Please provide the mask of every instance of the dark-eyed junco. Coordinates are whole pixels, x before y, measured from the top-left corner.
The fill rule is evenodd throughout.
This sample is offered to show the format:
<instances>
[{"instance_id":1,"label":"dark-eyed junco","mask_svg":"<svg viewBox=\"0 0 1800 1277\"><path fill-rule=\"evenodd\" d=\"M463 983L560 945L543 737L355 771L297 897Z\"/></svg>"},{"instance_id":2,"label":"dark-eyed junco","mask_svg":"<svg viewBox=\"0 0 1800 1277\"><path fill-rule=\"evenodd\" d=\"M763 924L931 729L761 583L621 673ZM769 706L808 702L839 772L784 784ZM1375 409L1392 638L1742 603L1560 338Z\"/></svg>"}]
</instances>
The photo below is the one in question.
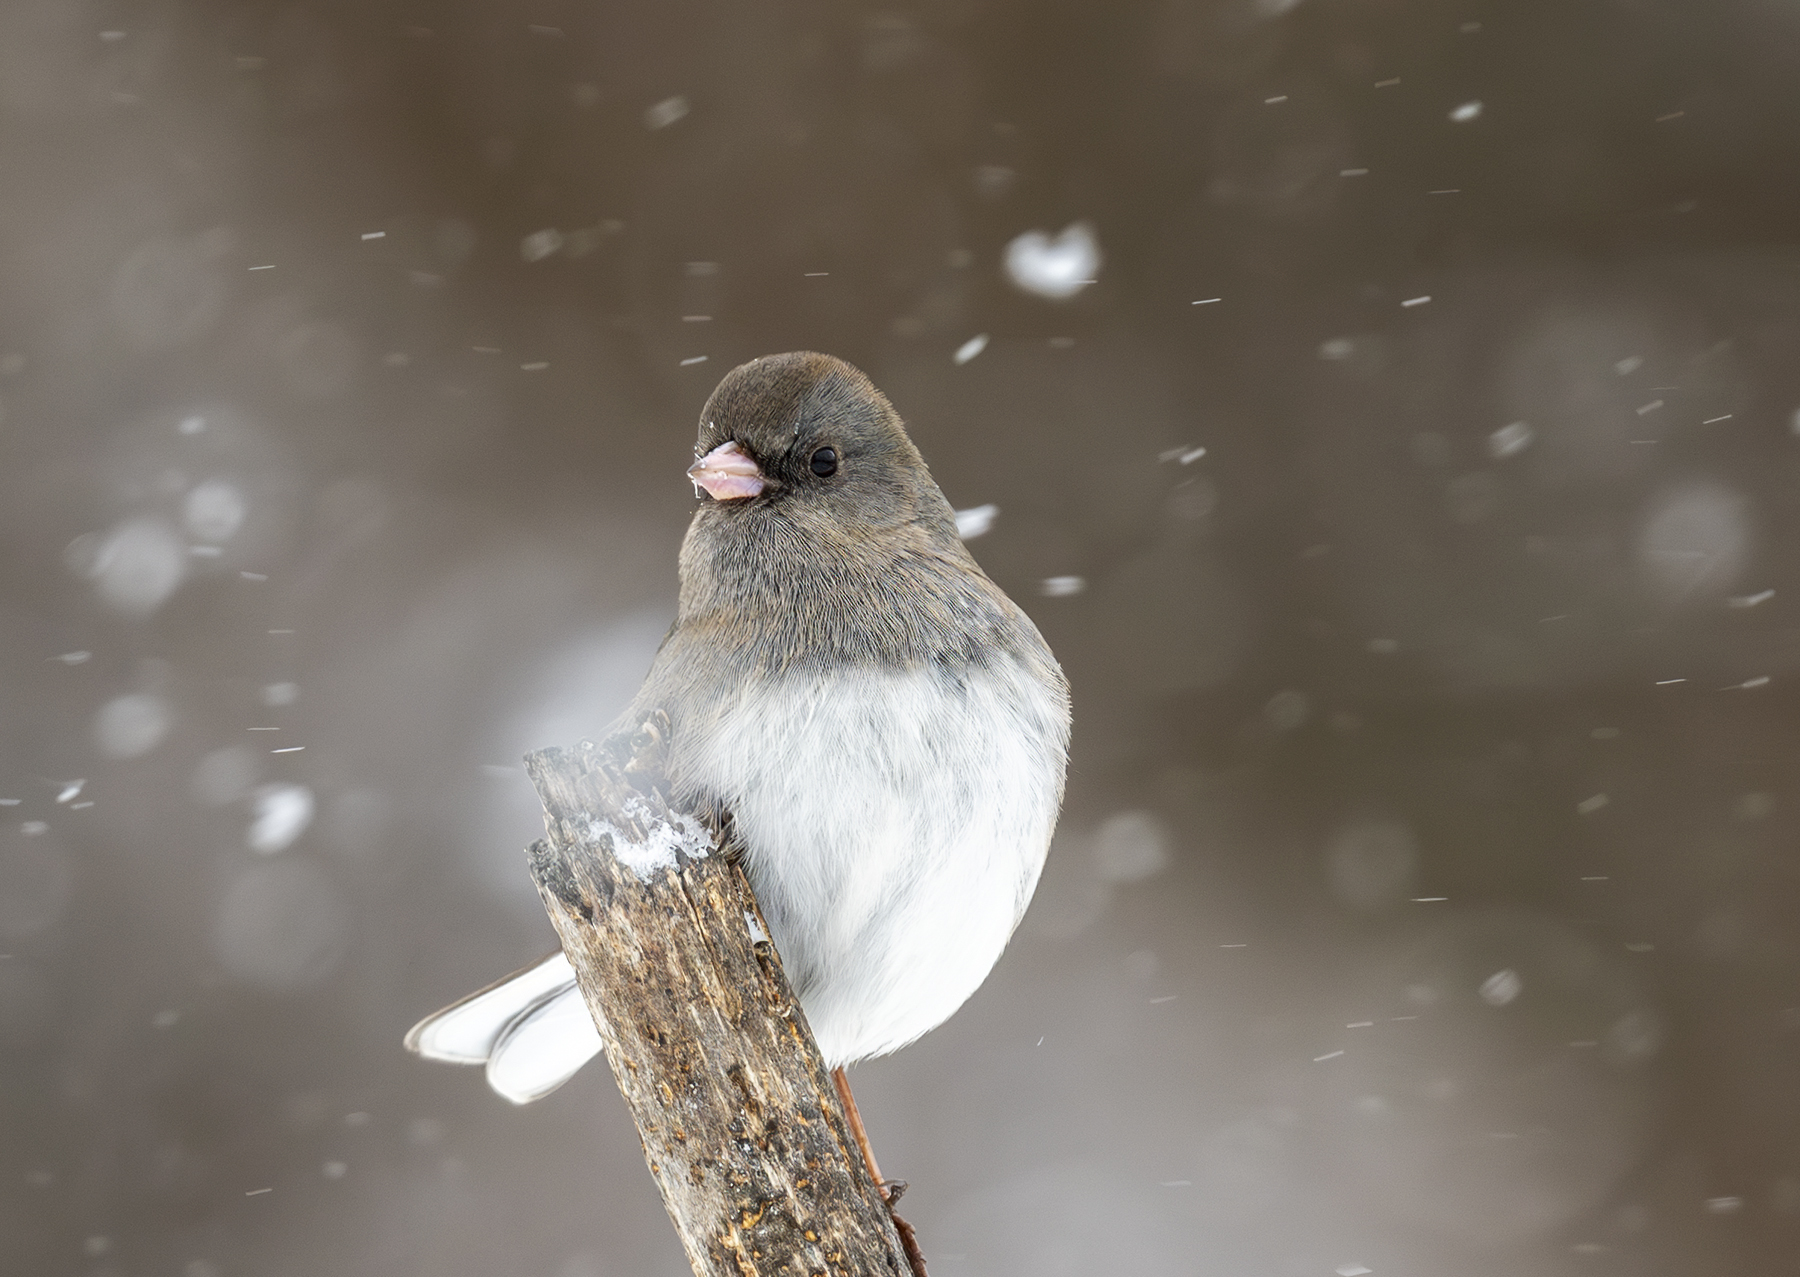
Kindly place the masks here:
<instances>
[{"instance_id":1,"label":"dark-eyed junco","mask_svg":"<svg viewBox=\"0 0 1800 1277\"><path fill-rule=\"evenodd\" d=\"M796 352L759 359L729 372L703 409L691 481L707 493L681 548L679 615L621 725L661 707L671 719L670 777L677 805L728 818L774 940L828 1067L836 1067L899 1049L948 1018L986 978L1025 910L1039 876L1061 802L1070 719L1066 680L1033 623L981 570L958 537L953 513L889 403L859 371L829 355ZM566 960L559 954L422 1021L406 1042L427 1057L484 1064L493 1089L520 1104L553 1091L600 1048Z\"/></svg>"}]
</instances>

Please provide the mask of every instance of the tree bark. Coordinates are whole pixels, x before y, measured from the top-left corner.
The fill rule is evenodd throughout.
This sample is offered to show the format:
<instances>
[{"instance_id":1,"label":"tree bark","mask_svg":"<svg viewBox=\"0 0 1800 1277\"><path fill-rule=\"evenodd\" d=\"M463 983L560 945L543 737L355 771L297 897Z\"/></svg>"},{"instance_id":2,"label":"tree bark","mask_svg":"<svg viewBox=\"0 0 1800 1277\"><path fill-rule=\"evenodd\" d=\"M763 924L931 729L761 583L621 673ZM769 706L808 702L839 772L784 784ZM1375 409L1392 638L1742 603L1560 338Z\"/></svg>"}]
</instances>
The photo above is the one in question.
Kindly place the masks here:
<instances>
[{"instance_id":1,"label":"tree bark","mask_svg":"<svg viewBox=\"0 0 1800 1277\"><path fill-rule=\"evenodd\" d=\"M699 819L669 809L662 779L669 720L658 712L633 733L573 750L546 749L527 756L527 768L545 809L549 836L528 849L531 871L602 1038L615 1078L637 1124L647 1162L697 1277L799 1276L906 1277L910 1271L886 1204L859 1156L833 1084L784 973L749 885L735 861Z\"/></svg>"}]
</instances>

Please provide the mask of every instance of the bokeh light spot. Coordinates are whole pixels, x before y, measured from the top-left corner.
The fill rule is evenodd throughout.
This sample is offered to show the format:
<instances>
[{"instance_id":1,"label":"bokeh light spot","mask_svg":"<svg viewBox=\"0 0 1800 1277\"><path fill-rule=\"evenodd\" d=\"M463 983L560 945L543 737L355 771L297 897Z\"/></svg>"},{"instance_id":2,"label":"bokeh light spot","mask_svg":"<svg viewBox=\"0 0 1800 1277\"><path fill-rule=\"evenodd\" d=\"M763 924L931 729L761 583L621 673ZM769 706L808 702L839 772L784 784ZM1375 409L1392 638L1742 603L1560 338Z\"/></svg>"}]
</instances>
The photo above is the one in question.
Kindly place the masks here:
<instances>
[{"instance_id":1,"label":"bokeh light spot","mask_svg":"<svg viewBox=\"0 0 1800 1277\"><path fill-rule=\"evenodd\" d=\"M259 777L261 764L257 756L244 746L229 746L209 752L197 764L190 780L190 791L197 800L208 806L223 806L246 796Z\"/></svg>"},{"instance_id":2,"label":"bokeh light spot","mask_svg":"<svg viewBox=\"0 0 1800 1277\"><path fill-rule=\"evenodd\" d=\"M181 539L165 521L151 516L124 521L100 540L77 549L85 539L79 539L67 556L72 565L82 565L103 601L130 617L145 617L156 611L177 589L186 575L188 557ZM83 554L91 546L91 556Z\"/></svg>"},{"instance_id":3,"label":"bokeh light spot","mask_svg":"<svg viewBox=\"0 0 1800 1277\"><path fill-rule=\"evenodd\" d=\"M1095 281L1101 265L1101 251L1094 229L1087 222L1075 222L1054 237L1037 230L1026 232L1010 241L1005 251L1004 264L1007 276L1020 290L1052 300L1066 300L1075 296Z\"/></svg>"},{"instance_id":4,"label":"bokeh light spot","mask_svg":"<svg viewBox=\"0 0 1800 1277\"><path fill-rule=\"evenodd\" d=\"M151 693L133 693L114 698L101 707L95 717L93 731L97 748L106 757L118 759L137 758L155 748L166 736L173 722L173 708L167 698Z\"/></svg>"},{"instance_id":5,"label":"bokeh light spot","mask_svg":"<svg viewBox=\"0 0 1800 1277\"><path fill-rule=\"evenodd\" d=\"M244 983L276 990L299 988L325 976L338 961L345 936L347 917L343 899L324 872L310 860L289 858L244 869L217 906L213 929L213 951L229 976Z\"/></svg>"},{"instance_id":6,"label":"bokeh light spot","mask_svg":"<svg viewBox=\"0 0 1800 1277\"><path fill-rule=\"evenodd\" d=\"M1097 871L1103 880L1115 883L1133 883L1153 877L1167 867L1169 860L1170 831L1165 823L1153 813L1141 810L1127 810L1108 817L1096 831L1093 852Z\"/></svg>"},{"instance_id":7,"label":"bokeh light spot","mask_svg":"<svg viewBox=\"0 0 1800 1277\"><path fill-rule=\"evenodd\" d=\"M210 480L197 485L188 493L183 506L183 522L189 534L199 541L216 544L230 540L240 529L247 514L247 503L242 493L235 485L223 480Z\"/></svg>"},{"instance_id":8,"label":"bokeh light spot","mask_svg":"<svg viewBox=\"0 0 1800 1277\"><path fill-rule=\"evenodd\" d=\"M254 817L246 835L246 845L258 854L272 855L291 845L311 823L316 805L312 790L304 785L282 783L266 785L257 790L255 797Z\"/></svg>"}]
</instances>

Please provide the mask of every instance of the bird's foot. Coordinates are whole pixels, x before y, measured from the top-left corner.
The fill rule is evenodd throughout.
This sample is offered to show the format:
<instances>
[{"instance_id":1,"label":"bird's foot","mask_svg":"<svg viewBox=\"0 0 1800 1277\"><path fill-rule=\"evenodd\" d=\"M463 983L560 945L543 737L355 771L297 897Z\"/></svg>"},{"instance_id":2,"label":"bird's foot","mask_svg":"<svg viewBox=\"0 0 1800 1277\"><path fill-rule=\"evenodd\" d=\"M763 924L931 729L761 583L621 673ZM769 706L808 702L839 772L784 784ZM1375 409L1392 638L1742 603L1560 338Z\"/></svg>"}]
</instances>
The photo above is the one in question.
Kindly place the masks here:
<instances>
[{"instance_id":1,"label":"bird's foot","mask_svg":"<svg viewBox=\"0 0 1800 1277\"><path fill-rule=\"evenodd\" d=\"M912 1277L928 1277L926 1262L912 1225L895 1211L895 1204L909 1186L907 1181L891 1180L879 1182L878 1188L887 1207L912 1273Z\"/></svg>"}]
</instances>

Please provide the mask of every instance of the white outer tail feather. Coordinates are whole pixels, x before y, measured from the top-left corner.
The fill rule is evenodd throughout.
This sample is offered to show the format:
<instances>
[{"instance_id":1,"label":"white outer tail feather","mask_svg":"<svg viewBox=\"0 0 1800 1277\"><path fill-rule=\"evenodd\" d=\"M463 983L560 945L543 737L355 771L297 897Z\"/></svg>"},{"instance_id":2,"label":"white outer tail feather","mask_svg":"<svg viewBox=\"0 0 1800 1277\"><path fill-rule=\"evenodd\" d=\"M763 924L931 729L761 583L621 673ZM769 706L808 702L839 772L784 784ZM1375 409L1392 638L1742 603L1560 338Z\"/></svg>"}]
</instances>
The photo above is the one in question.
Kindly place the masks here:
<instances>
[{"instance_id":1,"label":"white outer tail feather","mask_svg":"<svg viewBox=\"0 0 1800 1277\"><path fill-rule=\"evenodd\" d=\"M556 1090L603 1048L566 956L559 952L423 1019L406 1034L405 1046L425 1058L460 1064L485 1066L487 1083L495 1092L516 1105L532 1102Z\"/></svg>"}]
</instances>

